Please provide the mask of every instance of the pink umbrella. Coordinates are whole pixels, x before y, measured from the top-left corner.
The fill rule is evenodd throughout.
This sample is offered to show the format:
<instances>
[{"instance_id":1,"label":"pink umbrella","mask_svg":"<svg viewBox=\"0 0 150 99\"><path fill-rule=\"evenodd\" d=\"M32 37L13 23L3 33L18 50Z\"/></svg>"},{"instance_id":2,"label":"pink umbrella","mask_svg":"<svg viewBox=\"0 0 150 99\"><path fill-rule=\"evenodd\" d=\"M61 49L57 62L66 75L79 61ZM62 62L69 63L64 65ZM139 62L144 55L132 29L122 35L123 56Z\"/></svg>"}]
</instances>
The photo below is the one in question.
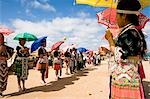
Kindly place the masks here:
<instances>
[{"instance_id":1,"label":"pink umbrella","mask_svg":"<svg viewBox=\"0 0 150 99\"><path fill-rule=\"evenodd\" d=\"M109 8L105 10L96 14L98 18L98 23L104 24L105 25L109 27L107 28L116 28L114 29L118 28L116 18L116 9L112 8ZM144 28L145 24L150 20L150 18L147 17L141 13L139 15L139 24L141 24L137 27L141 29Z\"/></svg>"},{"instance_id":2,"label":"pink umbrella","mask_svg":"<svg viewBox=\"0 0 150 99\"><path fill-rule=\"evenodd\" d=\"M117 23L116 18L116 9L112 8L109 8L105 10L96 14L98 19L98 23L106 25L108 28L118 28L117 24L115 23Z\"/></svg>"},{"instance_id":3,"label":"pink umbrella","mask_svg":"<svg viewBox=\"0 0 150 99\"><path fill-rule=\"evenodd\" d=\"M56 42L56 43L52 45L51 50L57 50L55 49L59 48L60 45L64 43L64 41L58 41L60 42Z\"/></svg>"},{"instance_id":4,"label":"pink umbrella","mask_svg":"<svg viewBox=\"0 0 150 99\"><path fill-rule=\"evenodd\" d=\"M5 34L3 35L8 35L14 32L14 31L4 26L0 25L0 33Z\"/></svg>"},{"instance_id":5,"label":"pink umbrella","mask_svg":"<svg viewBox=\"0 0 150 99\"><path fill-rule=\"evenodd\" d=\"M146 17L144 14L140 13L139 16L139 24L140 24L138 28L142 29L143 28L144 28L146 23L149 21L150 21L150 18Z\"/></svg>"}]
</instances>

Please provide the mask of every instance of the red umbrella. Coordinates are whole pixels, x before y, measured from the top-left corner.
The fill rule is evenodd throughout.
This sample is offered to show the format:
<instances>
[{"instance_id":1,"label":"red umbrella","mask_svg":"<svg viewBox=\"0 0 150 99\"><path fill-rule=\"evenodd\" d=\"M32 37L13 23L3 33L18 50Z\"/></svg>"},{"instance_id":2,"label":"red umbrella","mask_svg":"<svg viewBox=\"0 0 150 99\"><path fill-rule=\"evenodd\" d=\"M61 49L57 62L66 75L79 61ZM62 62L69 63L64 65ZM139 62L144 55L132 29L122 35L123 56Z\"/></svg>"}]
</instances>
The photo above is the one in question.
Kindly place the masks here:
<instances>
[{"instance_id":1,"label":"red umbrella","mask_svg":"<svg viewBox=\"0 0 150 99\"><path fill-rule=\"evenodd\" d=\"M14 31L4 26L0 25L0 33L5 34L3 35L8 35L14 32Z\"/></svg>"},{"instance_id":2,"label":"red umbrella","mask_svg":"<svg viewBox=\"0 0 150 99\"><path fill-rule=\"evenodd\" d=\"M117 27L116 13L116 9L110 8L109 8L105 10L96 14L98 18L98 23L104 24L105 25L109 27L110 28L117 28L118 26ZM139 24L141 24L137 27L141 29L144 28L145 24L150 20L150 18L147 17L141 13L139 15Z\"/></svg>"},{"instance_id":3,"label":"red umbrella","mask_svg":"<svg viewBox=\"0 0 150 99\"><path fill-rule=\"evenodd\" d=\"M56 50L60 45L64 43L64 41L58 41L60 42L56 42L56 43L52 45L51 50Z\"/></svg>"}]
</instances>

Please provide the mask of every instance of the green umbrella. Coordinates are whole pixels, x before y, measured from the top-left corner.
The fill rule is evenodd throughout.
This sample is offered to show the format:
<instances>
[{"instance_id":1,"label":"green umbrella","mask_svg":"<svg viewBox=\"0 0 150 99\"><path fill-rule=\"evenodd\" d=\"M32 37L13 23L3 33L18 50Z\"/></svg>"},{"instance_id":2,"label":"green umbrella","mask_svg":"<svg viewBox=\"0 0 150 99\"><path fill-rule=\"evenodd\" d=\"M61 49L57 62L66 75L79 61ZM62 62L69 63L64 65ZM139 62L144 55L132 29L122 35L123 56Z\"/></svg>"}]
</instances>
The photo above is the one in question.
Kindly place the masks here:
<instances>
[{"instance_id":1,"label":"green umbrella","mask_svg":"<svg viewBox=\"0 0 150 99\"><path fill-rule=\"evenodd\" d=\"M33 41L37 40L37 37L34 35L30 33L25 32L23 33L17 34L14 39L14 40L18 40L22 38L26 39L26 41Z\"/></svg>"}]
</instances>

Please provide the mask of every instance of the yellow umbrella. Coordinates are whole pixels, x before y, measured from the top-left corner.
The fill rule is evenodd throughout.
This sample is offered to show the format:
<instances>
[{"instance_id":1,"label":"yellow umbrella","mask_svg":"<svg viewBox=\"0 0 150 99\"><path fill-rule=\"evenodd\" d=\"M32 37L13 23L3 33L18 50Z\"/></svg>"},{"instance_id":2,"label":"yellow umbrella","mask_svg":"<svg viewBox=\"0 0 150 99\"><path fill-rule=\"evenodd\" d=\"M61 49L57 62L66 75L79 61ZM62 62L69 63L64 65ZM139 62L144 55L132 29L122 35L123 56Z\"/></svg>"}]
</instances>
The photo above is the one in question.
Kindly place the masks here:
<instances>
[{"instance_id":1,"label":"yellow umbrella","mask_svg":"<svg viewBox=\"0 0 150 99\"><path fill-rule=\"evenodd\" d=\"M150 6L150 0L139 0L141 4L142 8L149 6Z\"/></svg>"},{"instance_id":2,"label":"yellow umbrella","mask_svg":"<svg viewBox=\"0 0 150 99\"><path fill-rule=\"evenodd\" d=\"M76 3L79 4L85 4L96 7L103 7L116 8L118 0L76 0ZM150 6L150 0L139 0L142 6L142 8L149 6Z\"/></svg>"},{"instance_id":3,"label":"yellow umbrella","mask_svg":"<svg viewBox=\"0 0 150 99\"><path fill-rule=\"evenodd\" d=\"M76 3L79 4L85 4L96 7L105 7L116 8L117 4L117 1L119 0L76 0Z\"/></svg>"}]
</instances>

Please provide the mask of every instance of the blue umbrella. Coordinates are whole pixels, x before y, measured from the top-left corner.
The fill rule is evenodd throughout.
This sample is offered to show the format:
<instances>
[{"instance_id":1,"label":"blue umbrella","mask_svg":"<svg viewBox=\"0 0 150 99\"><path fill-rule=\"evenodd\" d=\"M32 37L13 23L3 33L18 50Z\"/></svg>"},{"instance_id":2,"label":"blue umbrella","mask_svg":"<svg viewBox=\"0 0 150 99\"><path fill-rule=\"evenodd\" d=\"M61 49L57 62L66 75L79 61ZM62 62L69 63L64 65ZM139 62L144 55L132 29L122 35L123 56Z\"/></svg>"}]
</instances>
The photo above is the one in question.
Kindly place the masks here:
<instances>
[{"instance_id":1,"label":"blue umbrella","mask_svg":"<svg viewBox=\"0 0 150 99\"><path fill-rule=\"evenodd\" d=\"M78 50L78 51L82 53L82 52L86 52L88 50L85 48L81 47L76 49Z\"/></svg>"},{"instance_id":2,"label":"blue umbrella","mask_svg":"<svg viewBox=\"0 0 150 99\"><path fill-rule=\"evenodd\" d=\"M31 48L31 52L32 52L38 49L41 45L42 41L46 39L48 37L46 36L42 37L41 37L32 43Z\"/></svg>"}]
</instances>

